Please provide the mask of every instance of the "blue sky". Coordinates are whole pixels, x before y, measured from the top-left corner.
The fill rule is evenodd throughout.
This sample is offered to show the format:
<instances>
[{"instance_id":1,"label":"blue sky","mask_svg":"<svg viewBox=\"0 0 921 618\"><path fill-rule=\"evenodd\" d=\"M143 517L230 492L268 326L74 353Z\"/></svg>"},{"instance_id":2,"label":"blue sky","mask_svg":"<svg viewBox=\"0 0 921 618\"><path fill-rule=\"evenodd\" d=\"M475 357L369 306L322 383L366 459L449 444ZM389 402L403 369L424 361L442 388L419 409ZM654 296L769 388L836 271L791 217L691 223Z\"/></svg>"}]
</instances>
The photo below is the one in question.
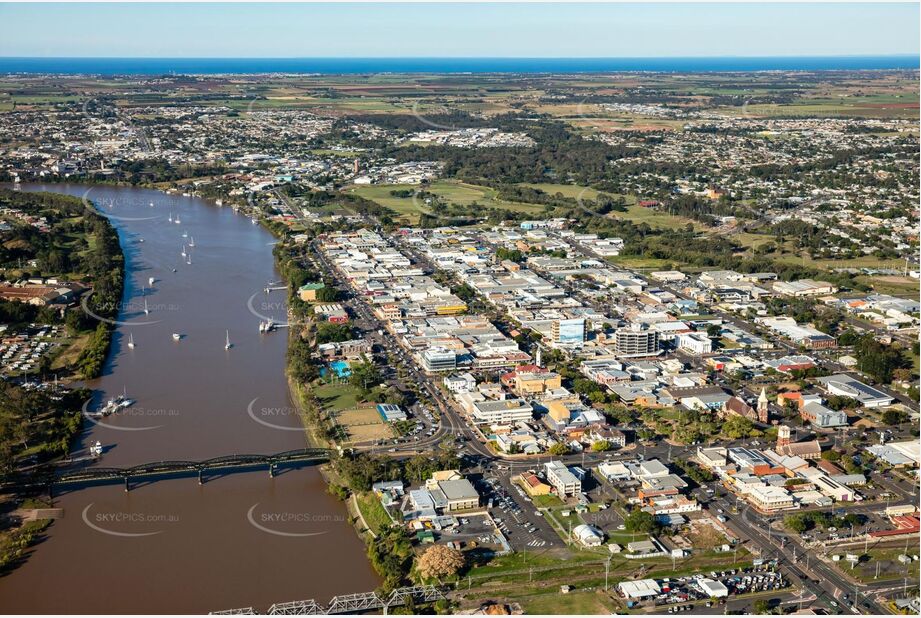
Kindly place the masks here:
<instances>
[{"instance_id":1,"label":"blue sky","mask_svg":"<svg viewBox=\"0 0 921 618\"><path fill-rule=\"evenodd\" d=\"M874 55L919 54L919 4L911 3L721 4L351 4L0 4L0 56L87 57L660 57L715 56Z\"/></svg>"}]
</instances>

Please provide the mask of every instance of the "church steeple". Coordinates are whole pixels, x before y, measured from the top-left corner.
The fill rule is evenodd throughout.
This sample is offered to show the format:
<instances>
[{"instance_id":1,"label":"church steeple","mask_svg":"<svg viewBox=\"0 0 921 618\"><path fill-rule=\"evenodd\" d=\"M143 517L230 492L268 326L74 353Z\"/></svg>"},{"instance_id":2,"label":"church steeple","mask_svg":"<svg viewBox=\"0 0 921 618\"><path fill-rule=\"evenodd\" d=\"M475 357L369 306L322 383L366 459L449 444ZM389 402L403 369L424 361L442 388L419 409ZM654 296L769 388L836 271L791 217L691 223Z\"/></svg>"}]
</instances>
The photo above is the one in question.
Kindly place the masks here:
<instances>
[{"instance_id":1,"label":"church steeple","mask_svg":"<svg viewBox=\"0 0 921 618\"><path fill-rule=\"evenodd\" d=\"M757 406L758 418L760 423L767 423L769 415L769 400L764 387L763 387L758 399Z\"/></svg>"}]
</instances>

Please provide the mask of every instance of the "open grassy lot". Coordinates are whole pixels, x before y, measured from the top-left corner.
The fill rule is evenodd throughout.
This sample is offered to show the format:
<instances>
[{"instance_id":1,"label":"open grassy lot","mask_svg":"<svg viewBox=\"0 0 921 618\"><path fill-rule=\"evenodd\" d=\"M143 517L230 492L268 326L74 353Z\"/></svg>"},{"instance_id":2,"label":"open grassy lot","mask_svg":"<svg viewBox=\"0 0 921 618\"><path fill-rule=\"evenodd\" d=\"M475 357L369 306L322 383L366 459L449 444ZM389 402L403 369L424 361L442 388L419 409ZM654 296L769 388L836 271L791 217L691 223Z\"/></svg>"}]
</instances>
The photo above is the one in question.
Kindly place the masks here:
<instances>
[{"instance_id":1,"label":"open grassy lot","mask_svg":"<svg viewBox=\"0 0 921 618\"><path fill-rule=\"evenodd\" d=\"M598 590L584 591L576 591L563 595L556 591L526 597L519 600L525 613L532 615L596 615L611 614L615 605L609 596Z\"/></svg>"},{"instance_id":2,"label":"open grassy lot","mask_svg":"<svg viewBox=\"0 0 921 618\"><path fill-rule=\"evenodd\" d=\"M379 534L383 530L390 527L392 521L384 509L377 496L372 492L361 492L356 494L356 500L362 515L370 530L375 534Z\"/></svg>"},{"instance_id":3,"label":"open grassy lot","mask_svg":"<svg viewBox=\"0 0 921 618\"><path fill-rule=\"evenodd\" d=\"M433 212L423 200L416 196L398 197L390 193L396 190L422 190L435 194L452 205L470 206L475 203L484 208L491 209L500 209L537 214L543 211L543 205L514 202L498 199L496 190L488 187L446 180L433 183L424 187L417 185L366 185L353 187L351 191L360 196L376 202L397 212L405 221L414 223L418 221L420 214Z\"/></svg>"},{"instance_id":4,"label":"open grassy lot","mask_svg":"<svg viewBox=\"0 0 921 618\"><path fill-rule=\"evenodd\" d=\"M697 231L704 231L710 229L698 222L688 218L671 214L657 209L640 206L628 200L628 207L627 212L613 212L608 215L614 218L624 219L637 224L645 223L651 227L661 229L682 229L690 225Z\"/></svg>"},{"instance_id":5,"label":"open grassy lot","mask_svg":"<svg viewBox=\"0 0 921 618\"><path fill-rule=\"evenodd\" d=\"M344 410L357 407L358 403L358 394L356 390L348 384L324 384L314 388L314 394L325 409L334 412L340 412Z\"/></svg>"},{"instance_id":6,"label":"open grassy lot","mask_svg":"<svg viewBox=\"0 0 921 618\"><path fill-rule=\"evenodd\" d=\"M896 580L901 581L907 576L910 581L917 581L919 576L919 564L916 560L905 564L898 561L898 556L904 553L904 543L885 543L883 547L870 548L865 554L863 560L851 568L849 563L842 561L836 564L841 571L862 582L870 582L884 580ZM909 544L908 556L917 552L917 544ZM878 563L879 575L876 580L877 568ZM859 549L856 553L860 554Z\"/></svg>"}]
</instances>

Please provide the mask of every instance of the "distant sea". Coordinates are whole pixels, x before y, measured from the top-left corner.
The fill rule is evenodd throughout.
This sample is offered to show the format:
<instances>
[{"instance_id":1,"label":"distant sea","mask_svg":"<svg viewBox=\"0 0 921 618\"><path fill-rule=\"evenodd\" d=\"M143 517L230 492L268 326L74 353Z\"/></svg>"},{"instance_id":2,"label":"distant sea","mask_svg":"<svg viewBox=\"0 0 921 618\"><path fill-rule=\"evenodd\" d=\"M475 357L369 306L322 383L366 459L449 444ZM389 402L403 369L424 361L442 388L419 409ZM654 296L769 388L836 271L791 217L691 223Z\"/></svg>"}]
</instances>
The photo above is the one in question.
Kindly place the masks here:
<instances>
[{"instance_id":1,"label":"distant sea","mask_svg":"<svg viewBox=\"0 0 921 618\"><path fill-rule=\"evenodd\" d=\"M669 58L237 58L54 58L0 57L0 73L33 73L122 75L126 74L159 75L172 73L185 74L317 73L322 74L403 73L571 73L639 71L692 73L697 72L861 70L900 69L919 69L919 56L897 56L759 57Z\"/></svg>"}]
</instances>

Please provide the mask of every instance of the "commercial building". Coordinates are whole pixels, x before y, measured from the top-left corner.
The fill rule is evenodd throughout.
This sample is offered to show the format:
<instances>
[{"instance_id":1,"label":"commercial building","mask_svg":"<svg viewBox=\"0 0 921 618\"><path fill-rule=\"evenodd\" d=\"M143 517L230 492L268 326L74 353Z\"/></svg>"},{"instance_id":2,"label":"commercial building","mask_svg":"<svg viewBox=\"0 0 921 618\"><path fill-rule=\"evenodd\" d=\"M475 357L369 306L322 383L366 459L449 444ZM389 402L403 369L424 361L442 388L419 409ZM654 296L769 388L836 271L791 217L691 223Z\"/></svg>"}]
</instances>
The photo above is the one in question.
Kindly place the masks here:
<instances>
[{"instance_id":1,"label":"commercial building","mask_svg":"<svg viewBox=\"0 0 921 618\"><path fill-rule=\"evenodd\" d=\"M407 415L398 405L390 404L378 404L376 408L381 417L387 422L394 422L407 420Z\"/></svg>"},{"instance_id":2,"label":"commercial building","mask_svg":"<svg viewBox=\"0 0 921 618\"><path fill-rule=\"evenodd\" d=\"M581 491L581 481L567 468L565 464L559 461L552 461L545 464L545 471L548 482L556 489L558 496L562 498L574 495Z\"/></svg>"},{"instance_id":3,"label":"commercial building","mask_svg":"<svg viewBox=\"0 0 921 618\"><path fill-rule=\"evenodd\" d=\"M456 370L457 366L457 356L454 351L442 348L430 348L421 353L421 363L425 371L429 373L433 373Z\"/></svg>"},{"instance_id":4,"label":"commercial building","mask_svg":"<svg viewBox=\"0 0 921 618\"><path fill-rule=\"evenodd\" d=\"M572 319L554 320L551 325L551 335L553 342L563 345L580 345L585 342L586 328L586 319L578 318L580 319Z\"/></svg>"},{"instance_id":5,"label":"commercial building","mask_svg":"<svg viewBox=\"0 0 921 618\"><path fill-rule=\"evenodd\" d=\"M301 300L305 302L313 302L317 301L317 293L326 287L323 283L308 283L301 286L298 290L298 295Z\"/></svg>"},{"instance_id":6,"label":"commercial building","mask_svg":"<svg viewBox=\"0 0 921 618\"><path fill-rule=\"evenodd\" d=\"M586 524L581 524L572 529L572 538L582 545L588 547L598 547L604 542L604 533L599 529L593 526Z\"/></svg>"},{"instance_id":7,"label":"commercial building","mask_svg":"<svg viewBox=\"0 0 921 618\"><path fill-rule=\"evenodd\" d=\"M474 487L466 478L452 480L440 481L436 484L446 498L447 504L446 510L450 512L471 509L475 508L479 506L479 496Z\"/></svg>"},{"instance_id":8,"label":"commercial building","mask_svg":"<svg viewBox=\"0 0 921 618\"><path fill-rule=\"evenodd\" d=\"M641 600L653 598L661 593L661 588L655 580L651 579L644 579L640 580L626 581L618 583L617 588L624 598L631 600Z\"/></svg>"},{"instance_id":9,"label":"commercial building","mask_svg":"<svg viewBox=\"0 0 921 618\"><path fill-rule=\"evenodd\" d=\"M729 590L723 583L713 579L707 578L702 578L697 580L697 584L706 595L711 598L726 598L729 594Z\"/></svg>"},{"instance_id":10,"label":"commercial building","mask_svg":"<svg viewBox=\"0 0 921 618\"><path fill-rule=\"evenodd\" d=\"M835 338L812 327L797 324L796 320L790 317L783 316L779 317L772 317L756 318L755 322L760 322L768 328L797 345L810 349L825 349L835 347L837 343Z\"/></svg>"},{"instance_id":11,"label":"commercial building","mask_svg":"<svg viewBox=\"0 0 921 618\"><path fill-rule=\"evenodd\" d=\"M822 384L828 393L857 400L863 407L874 408L882 407L892 404L894 398L877 389L873 388L846 374L834 374L834 375L818 378L817 381Z\"/></svg>"},{"instance_id":12,"label":"commercial building","mask_svg":"<svg viewBox=\"0 0 921 618\"><path fill-rule=\"evenodd\" d=\"M625 357L634 357L653 356L659 354L659 335L658 331L641 328L638 324L631 327L618 329L615 333L615 350L618 356Z\"/></svg>"},{"instance_id":13,"label":"commercial building","mask_svg":"<svg viewBox=\"0 0 921 618\"><path fill-rule=\"evenodd\" d=\"M511 398L513 399L476 401L472 405L472 414L476 422L480 423L501 424L507 424L520 421L530 421L533 416L532 406L524 400L519 398Z\"/></svg>"},{"instance_id":14,"label":"commercial building","mask_svg":"<svg viewBox=\"0 0 921 618\"><path fill-rule=\"evenodd\" d=\"M800 412L802 418L814 426L820 428L832 428L836 427L847 426L847 416L845 412L841 411L832 410L816 402L809 402L802 405Z\"/></svg>"},{"instance_id":15,"label":"commercial building","mask_svg":"<svg viewBox=\"0 0 921 618\"><path fill-rule=\"evenodd\" d=\"M691 333L682 333L677 336L678 349L697 355L712 353L712 341L708 336L702 333L693 332Z\"/></svg>"},{"instance_id":16,"label":"commercial building","mask_svg":"<svg viewBox=\"0 0 921 618\"><path fill-rule=\"evenodd\" d=\"M774 292L784 295L797 297L832 294L837 291L837 287L828 282L803 279L803 280L788 282L775 282L773 285Z\"/></svg>"}]
</instances>

